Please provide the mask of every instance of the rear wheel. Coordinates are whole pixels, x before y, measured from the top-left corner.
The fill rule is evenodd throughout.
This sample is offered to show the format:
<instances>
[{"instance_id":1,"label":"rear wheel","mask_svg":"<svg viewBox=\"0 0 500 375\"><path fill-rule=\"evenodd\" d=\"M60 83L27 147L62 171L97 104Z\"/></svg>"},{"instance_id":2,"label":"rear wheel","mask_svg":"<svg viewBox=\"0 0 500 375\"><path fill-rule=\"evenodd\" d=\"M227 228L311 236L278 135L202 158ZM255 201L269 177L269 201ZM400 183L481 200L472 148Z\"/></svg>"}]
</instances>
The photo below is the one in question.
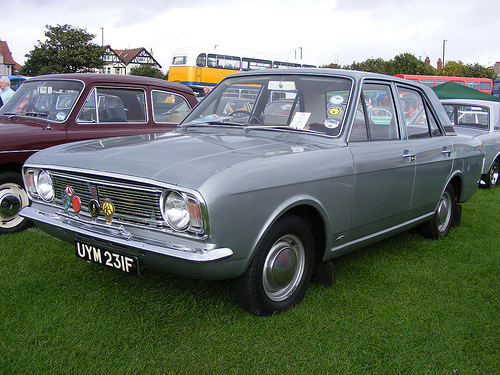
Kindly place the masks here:
<instances>
[{"instance_id":1,"label":"rear wheel","mask_svg":"<svg viewBox=\"0 0 500 375\"><path fill-rule=\"evenodd\" d=\"M482 179L483 179L485 183L487 188L494 188L496 187L498 183L500 167L500 163L498 159L496 159L493 163L489 171L485 176L484 174Z\"/></svg>"},{"instance_id":2,"label":"rear wheel","mask_svg":"<svg viewBox=\"0 0 500 375\"><path fill-rule=\"evenodd\" d=\"M4 172L0 174L0 234L9 233L25 230L31 225L31 221L22 217L18 214L21 209L29 204L29 201L23 185L21 174L14 172Z\"/></svg>"},{"instance_id":3,"label":"rear wheel","mask_svg":"<svg viewBox=\"0 0 500 375\"><path fill-rule=\"evenodd\" d=\"M446 236L453 224L453 223L457 208L456 200L453 187L449 184L441 197L436 210L431 220L425 223L420 227L422 236L431 239L437 239Z\"/></svg>"},{"instance_id":4,"label":"rear wheel","mask_svg":"<svg viewBox=\"0 0 500 375\"><path fill-rule=\"evenodd\" d=\"M253 314L259 316L264 316L283 311L293 306L301 300L308 286L311 277L314 261L313 237L306 223L299 217L290 215L279 219L271 228L258 248L245 274L234 281L234 290L236 298L242 307Z\"/></svg>"}]
</instances>

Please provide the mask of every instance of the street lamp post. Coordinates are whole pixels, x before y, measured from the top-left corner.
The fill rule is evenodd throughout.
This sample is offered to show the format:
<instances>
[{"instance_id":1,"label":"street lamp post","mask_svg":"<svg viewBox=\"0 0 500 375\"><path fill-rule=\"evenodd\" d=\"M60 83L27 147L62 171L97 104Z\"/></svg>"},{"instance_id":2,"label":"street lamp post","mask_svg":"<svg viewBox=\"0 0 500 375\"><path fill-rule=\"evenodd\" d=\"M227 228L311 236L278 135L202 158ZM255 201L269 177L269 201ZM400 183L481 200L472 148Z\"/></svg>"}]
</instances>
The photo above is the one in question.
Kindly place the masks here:
<instances>
[{"instance_id":1,"label":"street lamp post","mask_svg":"<svg viewBox=\"0 0 500 375\"><path fill-rule=\"evenodd\" d=\"M444 68L445 64L445 49L446 41L448 40L443 39L443 54L442 65Z\"/></svg>"}]
</instances>

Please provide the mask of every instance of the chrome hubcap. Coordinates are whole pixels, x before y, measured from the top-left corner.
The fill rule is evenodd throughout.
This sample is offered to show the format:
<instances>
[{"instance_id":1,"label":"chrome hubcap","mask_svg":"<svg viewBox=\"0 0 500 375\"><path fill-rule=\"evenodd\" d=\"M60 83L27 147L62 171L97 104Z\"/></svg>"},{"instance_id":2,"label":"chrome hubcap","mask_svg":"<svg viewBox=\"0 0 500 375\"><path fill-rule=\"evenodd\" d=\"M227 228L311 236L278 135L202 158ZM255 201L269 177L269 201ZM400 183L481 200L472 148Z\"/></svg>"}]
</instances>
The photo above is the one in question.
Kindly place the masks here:
<instances>
[{"instance_id":1,"label":"chrome hubcap","mask_svg":"<svg viewBox=\"0 0 500 375\"><path fill-rule=\"evenodd\" d=\"M490 170L490 177L489 175L490 181L490 185L495 187L498 181L499 173L499 164L496 160Z\"/></svg>"},{"instance_id":2,"label":"chrome hubcap","mask_svg":"<svg viewBox=\"0 0 500 375\"><path fill-rule=\"evenodd\" d=\"M452 212L451 211L452 203L450 194L446 191L441 198L437 210L437 226L439 231L442 232L447 228L451 220L451 216Z\"/></svg>"},{"instance_id":3,"label":"chrome hubcap","mask_svg":"<svg viewBox=\"0 0 500 375\"><path fill-rule=\"evenodd\" d=\"M266 295L273 301L282 301L289 297L297 288L303 276L305 265L305 250L303 245L299 238L293 235L285 235L275 242L268 254L264 265L263 274L263 284Z\"/></svg>"},{"instance_id":4,"label":"chrome hubcap","mask_svg":"<svg viewBox=\"0 0 500 375\"><path fill-rule=\"evenodd\" d=\"M3 228L10 228L14 227L23 221L24 219L17 214L21 208L28 205L28 198L23 188L16 184L12 183L7 183L0 186L0 226Z\"/></svg>"}]
</instances>

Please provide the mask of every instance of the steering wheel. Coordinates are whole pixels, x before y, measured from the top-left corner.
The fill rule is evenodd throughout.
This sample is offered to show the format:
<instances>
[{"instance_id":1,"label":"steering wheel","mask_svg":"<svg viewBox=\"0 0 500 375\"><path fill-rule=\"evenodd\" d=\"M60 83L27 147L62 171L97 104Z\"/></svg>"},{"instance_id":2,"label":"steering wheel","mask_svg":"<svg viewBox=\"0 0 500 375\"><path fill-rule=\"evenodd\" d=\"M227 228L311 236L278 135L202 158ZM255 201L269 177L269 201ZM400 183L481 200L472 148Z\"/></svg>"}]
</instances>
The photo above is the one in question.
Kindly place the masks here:
<instances>
[{"instance_id":1,"label":"steering wheel","mask_svg":"<svg viewBox=\"0 0 500 375\"><path fill-rule=\"evenodd\" d=\"M22 107L21 112L22 113L32 112L36 112L40 111L36 108L36 106L29 102L28 102Z\"/></svg>"},{"instance_id":2,"label":"steering wheel","mask_svg":"<svg viewBox=\"0 0 500 375\"><path fill-rule=\"evenodd\" d=\"M256 120L259 124L263 125L262 121L256 116L250 112L246 110L236 110L228 115L231 117L234 116L247 115L252 118Z\"/></svg>"}]
</instances>

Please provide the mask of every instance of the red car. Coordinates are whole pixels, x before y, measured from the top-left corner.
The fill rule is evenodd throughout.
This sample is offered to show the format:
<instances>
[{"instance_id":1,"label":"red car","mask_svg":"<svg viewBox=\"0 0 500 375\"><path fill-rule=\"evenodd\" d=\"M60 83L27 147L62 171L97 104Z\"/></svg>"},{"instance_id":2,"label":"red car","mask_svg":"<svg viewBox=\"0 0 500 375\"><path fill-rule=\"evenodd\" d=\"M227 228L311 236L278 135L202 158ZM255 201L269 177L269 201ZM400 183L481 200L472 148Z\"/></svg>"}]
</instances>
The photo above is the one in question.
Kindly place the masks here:
<instances>
[{"instance_id":1,"label":"red car","mask_svg":"<svg viewBox=\"0 0 500 375\"><path fill-rule=\"evenodd\" d=\"M11 99L0 108L0 234L14 232L26 229L31 223L18 215L18 211L29 203L21 178L21 167L28 157L38 151L54 145L81 140L121 136L153 134L172 130L197 103L196 97L191 89L183 85L149 77L95 74L56 74L34 77L24 82Z\"/></svg>"}]
</instances>

